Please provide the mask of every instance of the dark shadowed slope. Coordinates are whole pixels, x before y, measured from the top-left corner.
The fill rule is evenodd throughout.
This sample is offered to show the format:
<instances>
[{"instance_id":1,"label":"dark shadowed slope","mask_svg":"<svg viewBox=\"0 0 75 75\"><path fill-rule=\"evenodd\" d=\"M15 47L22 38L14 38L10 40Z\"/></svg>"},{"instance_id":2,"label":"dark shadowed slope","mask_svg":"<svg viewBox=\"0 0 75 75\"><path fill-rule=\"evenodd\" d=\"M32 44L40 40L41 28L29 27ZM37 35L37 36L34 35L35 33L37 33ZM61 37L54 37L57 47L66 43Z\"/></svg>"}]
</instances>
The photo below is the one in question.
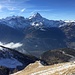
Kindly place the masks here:
<instances>
[{"instance_id":1,"label":"dark shadowed slope","mask_svg":"<svg viewBox=\"0 0 75 75\"><path fill-rule=\"evenodd\" d=\"M20 31L12 28L6 25L2 24L0 24L0 41L5 42L18 42L22 40L24 38L24 34Z\"/></svg>"},{"instance_id":2,"label":"dark shadowed slope","mask_svg":"<svg viewBox=\"0 0 75 75\"><path fill-rule=\"evenodd\" d=\"M20 70L24 68L29 64L34 62L39 59L36 58L36 57L28 55L25 55L19 52L12 49L1 46L0 47L0 66L4 66L10 69L10 71L13 71L15 69Z\"/></svg>"},{"instance_id":3,"label":"dark shadowed slope","mask_svg":"<svg viewBox=\"0 0 75 75\"><path fill-rule=\"evenodd\" d=\"M75 50L73 49L68 48L64 48L62 49L50 50L46 52L41 55L41 59L45 60L47 63L51 65L51 64L64 63L62 62L74 61L75 59Z\"/></svg>"}]
</instances>

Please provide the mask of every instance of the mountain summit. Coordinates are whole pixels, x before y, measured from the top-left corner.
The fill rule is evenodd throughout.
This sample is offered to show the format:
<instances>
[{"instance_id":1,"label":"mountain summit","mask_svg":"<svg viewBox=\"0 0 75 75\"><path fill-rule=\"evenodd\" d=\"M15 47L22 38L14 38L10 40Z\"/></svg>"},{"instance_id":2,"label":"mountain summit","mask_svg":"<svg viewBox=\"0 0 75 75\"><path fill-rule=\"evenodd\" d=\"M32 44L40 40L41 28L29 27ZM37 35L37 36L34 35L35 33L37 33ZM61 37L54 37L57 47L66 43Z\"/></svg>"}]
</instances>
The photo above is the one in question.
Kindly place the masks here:
<instances>
[{"instance_id":1,"label":"mountain summit","mask_svg":"<svg viewBox=\"0 0 75 75\"><path fill-rule=\"evenodd\" d=\"M36 18L42 18L42 17L38 12L29 17L29 19Z\"/></svg>"}]
</instances>

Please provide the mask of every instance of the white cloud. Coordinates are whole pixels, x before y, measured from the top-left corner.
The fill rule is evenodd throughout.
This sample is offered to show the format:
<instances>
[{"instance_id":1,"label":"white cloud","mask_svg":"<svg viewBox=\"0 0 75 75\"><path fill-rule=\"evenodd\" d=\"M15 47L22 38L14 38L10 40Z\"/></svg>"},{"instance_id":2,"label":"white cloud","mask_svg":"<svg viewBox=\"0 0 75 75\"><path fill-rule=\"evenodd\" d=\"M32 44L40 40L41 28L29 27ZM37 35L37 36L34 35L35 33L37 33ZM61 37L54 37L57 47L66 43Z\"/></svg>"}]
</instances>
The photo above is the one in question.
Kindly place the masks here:
<instances>
[{"instance_id":1,"label":"white cloud","mask_svg":"<svg viewBox=\"0 0 75 75\"><path fill-rule=\"evenodd\" d=\"M4 5L0 4L0 10L1 12L3 8L4 8L10 11L16 10L16 8L9 5Z\"/></svg>"},{"instance_id":2,"label":"white cloud","mask_svg":"<svg viewBox=\"0 0 75 75\"><path fill-rule=\"evenodd\" d=\"M20 11L23 12L27 9L24 8Z\"/></svg>"},{"instance_id":3,"label":"white cloud","mask_svg":"<svg viewBox=\"0 0 75 75\"><path fill-rule=\"evenodd\" d=\"M2 45L2 46L14 49L22 46L24 44L18 43L14 43L12 42L5 44L1 42L0 41L0 45ZM0 48L1 50L1 46Z\"/></svg>"}]
</instances>

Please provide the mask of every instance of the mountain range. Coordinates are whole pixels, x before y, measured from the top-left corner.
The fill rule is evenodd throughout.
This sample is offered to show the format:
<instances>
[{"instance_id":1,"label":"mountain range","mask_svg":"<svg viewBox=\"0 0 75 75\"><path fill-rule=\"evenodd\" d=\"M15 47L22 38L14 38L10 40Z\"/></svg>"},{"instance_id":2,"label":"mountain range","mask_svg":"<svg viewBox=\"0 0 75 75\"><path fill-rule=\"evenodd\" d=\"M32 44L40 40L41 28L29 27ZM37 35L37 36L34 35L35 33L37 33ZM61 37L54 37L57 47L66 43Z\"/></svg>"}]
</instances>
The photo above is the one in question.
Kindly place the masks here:
<instances>
[{"instance_id":1,"label":"mountain range","mask_svg":"<svg viewBox=\"0 0 75 75\"><path fill-rule=\"evenodd\" d=\"M54 20L49 20L43 17L38 13L37 13L27 18L25 18L21 16L12 16L1 19L0 20L0 68L1 66L0 75L4 70L4 74L10 72L10 73L14 73L15 72L23 69L29 65L30 64L35 62L36 61L40 61L41 66L47 65L45 66L61 63L74 61L75 59L75 28L75 21L70 21ZM37 66L37 65L38 64L34 65ZM20 43L20 47L19 45Z\"/></svg>"},{"instance_id":2,"label":"mountain range","mask_svg":"<svg viewBox=\"0 0 75 75\"><path fill-rule=\"evenodd\" d=\"M54 49L65 48L63 47L67 48L65 47L71 48L75 48L75 32L74 30L75 26L75 22L67 21L68 22L60 20L59 21L57 20L49 20L43 17L38 13L37 13L33 15L28 18L25 18L21 16L13 16L7 17L3 19L0 19L0 41L4 43L8 43L12 42L16 43L18 42L24 44L19 48L16 49L23 53L27 53L27 52L33 55L33 54L37 56L39 56L44 52L48 50Z\"/></svg>"},{"instance_id":3,"label":"mountain range","mask_svg":"<svg viewBox=\"0 0 75 75\"><path fill-rule=\"evenodd\" d=\"M40 27L58 27L63 24L65 23L65 22L61 20L59 21L49 20L45 18L44 18L38 13L37 13L33 15L28 18L25 18L21 16L14 16L6 17L5 19L1 19L0 22L0 23L5 24L13 28L18 29L24 29L24 28L29 26Z\"/></svg>"}]
</instances>

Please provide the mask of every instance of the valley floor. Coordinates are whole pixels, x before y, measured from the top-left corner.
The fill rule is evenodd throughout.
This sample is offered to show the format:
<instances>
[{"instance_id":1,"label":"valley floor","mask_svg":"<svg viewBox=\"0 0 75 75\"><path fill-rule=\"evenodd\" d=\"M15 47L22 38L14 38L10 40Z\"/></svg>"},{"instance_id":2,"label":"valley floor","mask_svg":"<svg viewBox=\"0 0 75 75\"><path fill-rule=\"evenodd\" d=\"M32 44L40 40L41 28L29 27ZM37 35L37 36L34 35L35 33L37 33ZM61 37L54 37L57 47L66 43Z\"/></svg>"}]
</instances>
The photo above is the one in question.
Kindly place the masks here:
<instances>
[{"instance_id":1,"label":"valley floor","mask_svg":"<svg viewBox=\"0 0 75 75\"><path fill-rule=\"evenodd\" d=\"M49 66L44 66L38 61L34 63L29 65L23 70L14 74L10 74L13 75L75 75L75 62L74 61L72 62L65 63L61 63Z\"/></svg>"}]
</instances>

